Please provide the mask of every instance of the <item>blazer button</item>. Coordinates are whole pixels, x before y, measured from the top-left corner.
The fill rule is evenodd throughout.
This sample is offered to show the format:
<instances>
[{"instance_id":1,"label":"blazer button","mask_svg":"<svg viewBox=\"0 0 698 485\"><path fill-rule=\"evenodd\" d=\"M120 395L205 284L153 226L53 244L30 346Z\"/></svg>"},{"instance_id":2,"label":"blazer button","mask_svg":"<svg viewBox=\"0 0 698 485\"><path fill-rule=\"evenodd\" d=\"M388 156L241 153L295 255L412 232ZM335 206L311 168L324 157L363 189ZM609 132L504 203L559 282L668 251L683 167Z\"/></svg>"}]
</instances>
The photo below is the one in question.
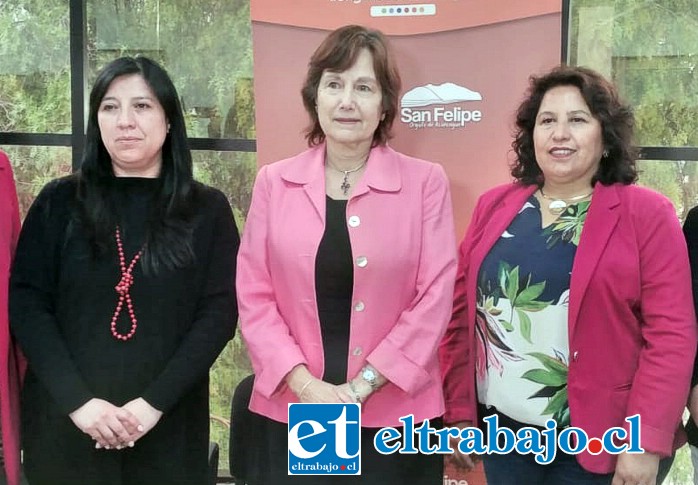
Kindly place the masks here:
<instances>
[{"instance_id":1,"label":"blazer button","mask_svg":"<svg viewBox=\"0 0 698 485\"><path fill-rule=\"evenodd\" d=\"M350 227L357 227L359 226L361 221L360 220L359 216L353 215L354 216L350 216L348 220L348 223Z\"/></svg>"},{"instance_id":2,"label":"blazer button","mask_svg":"<svg viewBox=\"0 0 698 485\"><path fill-rule=\"evenodd\" d=\"M362 349L359 345L358 347L354 348L352 352L352 355L355 356L360 356L362 353Z\"/></svg>"},{"instance_id":3,"label":"blazer button","mask_svg":"<svg viewBox=\"0 0 698 485\"><path fill-rule=\"evenodd\" d=\"M367 258L364 256L360 256L356 258L356 262L357 266L362 268L367 266L368 262Z\"/></svg>"},{"instance_id":4,"label":"blazer button","mask_svg":"<svg viewBox=\"0 0 698 485\"><path fill-rule=\"evenodd\" d=\"M572 358L575 363L578 359L578 353L580 352L576 351L573 354Z\"/></svg>"},{"instance_id":5,"label":"blazer button","mask_svg":"<svg viewBox=\"0 0 698 485\"><path fill-rule=\"evenodd\" d=\"M364 311L365 307L365 305L363 301L358 301L357 303L356 301L355 308L354 306L355 311L360 312Z\"/></svg>"}]
</instances>

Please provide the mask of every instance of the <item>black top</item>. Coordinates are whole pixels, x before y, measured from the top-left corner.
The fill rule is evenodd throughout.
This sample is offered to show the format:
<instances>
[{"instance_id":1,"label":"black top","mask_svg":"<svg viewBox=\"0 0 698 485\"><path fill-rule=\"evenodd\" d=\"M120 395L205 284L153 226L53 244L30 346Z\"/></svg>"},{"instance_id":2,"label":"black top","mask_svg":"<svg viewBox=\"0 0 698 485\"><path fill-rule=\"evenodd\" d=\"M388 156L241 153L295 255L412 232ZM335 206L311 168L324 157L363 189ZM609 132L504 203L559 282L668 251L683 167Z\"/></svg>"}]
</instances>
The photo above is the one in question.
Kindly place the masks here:
<instances>
[{"instance_id":1,"label":"black top","mask_svg":"<svg viewBox=\"0 0 698 485\"><path fill-rule=\"evenodd\" d=\"M694 207L689 212L684 223L683 230L686 240L688 248L692 279L694 304L698 315L698 207ZM698 418L698 416L691 416L687 422L686 429L689 445L698 446L698 428L693 420ZM691 386L692 388L698 385L698 354L695 359Z\"/></svg>"},{"instance_id":2,"label":"black top","mask_svg":"<svg viewBox=\"0 0 698 485\"><path fill-rule=\"evenodd\" d=\"M144 275L140 261L133 271L134 282L130 290L138 326L133 338L125 342L113 337L109 326L119 297L114 288L121 278L116 247L102 256L94 257L77 217L76 192L77 174L50 182L40 193L26 217L19 241L11 279L10 304L11 327L29 363L25 392L29 399L50 399L51 405L65 416L96 396L119 406L140 396L157 409L167 413L189 391L207 382L209 368L235 331L237 311L234 289L236 256L239 238L229 203L220 191L195 183L193 187L193 238L194 264L177 270L162 270L158 275ZM158 179L113 178L113 184L127 265L144 243L147 218ZM125 304L118 322L119 333L126 334L131 324Z\"/></svg>"},{"instance_id":3,"label":"black top","mask_svg":"<svg viewBox=\"0 0 698 485\"><path fill-rule=\"evenodd\" d=\"M346 219L347 200L336 200L326 196L326 222L325 231L317 252L315 271L315 281L317 304L322 334L325 366L323 380L335 384L341 384L347 381L348 352L350 329L351 305L353 290L353 268L352 253Z\"/></svg>"}]
</instances>

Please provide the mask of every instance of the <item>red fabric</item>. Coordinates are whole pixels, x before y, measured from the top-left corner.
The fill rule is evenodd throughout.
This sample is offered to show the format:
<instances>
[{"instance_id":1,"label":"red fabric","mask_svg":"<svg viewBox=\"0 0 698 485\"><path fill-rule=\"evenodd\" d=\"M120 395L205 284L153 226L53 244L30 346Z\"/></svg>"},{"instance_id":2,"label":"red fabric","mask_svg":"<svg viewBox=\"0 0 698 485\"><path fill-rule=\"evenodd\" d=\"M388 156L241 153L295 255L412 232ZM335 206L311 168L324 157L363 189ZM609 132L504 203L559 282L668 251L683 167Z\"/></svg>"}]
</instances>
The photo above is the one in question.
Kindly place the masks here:
<instances>
[{"instance_id":1,"label":"red fabric","mask_svg":"<svg viewBox=\"0 0 698 485\"><path fill-rule=\"evenodd\" d=\"M24 368L24 362L19 350L10 337L8 317L8 294L9 272L20 229L20 220L16 190L9 160L4 153L0 151L0 364L0 411L5 470L9 485L18 485L20 480L19 399L20 383Z\"/></svg>"},{"instance_id":2,"label":"red fabric","mask_svg":"<svg viewBox=\"0 0 698 485\"><path fill-rule=\"evenodd\" d=\"M647 451L667 456L685 441L681 420L689 389L696 344L696 324L692 300L691 277L686 247L676 213L670 201L659 194L637 186L596 184L572 270L569 304L569 349L568 392L572 426L583 428L590 437L600 437L609 427L626 426L625 417L641 415L641 446ZM511 184L488 191L479 200L470 226L461 246L453 315L440 349L446 407L446 422L475 421L477 400L474 377L474 326L476 286L480 265L494 244L536 188ZM583 451L576 458L584 468L595 473L611 473L615 467L616 457L605 453L595 456Z\"/></svg>"}]
</instances>

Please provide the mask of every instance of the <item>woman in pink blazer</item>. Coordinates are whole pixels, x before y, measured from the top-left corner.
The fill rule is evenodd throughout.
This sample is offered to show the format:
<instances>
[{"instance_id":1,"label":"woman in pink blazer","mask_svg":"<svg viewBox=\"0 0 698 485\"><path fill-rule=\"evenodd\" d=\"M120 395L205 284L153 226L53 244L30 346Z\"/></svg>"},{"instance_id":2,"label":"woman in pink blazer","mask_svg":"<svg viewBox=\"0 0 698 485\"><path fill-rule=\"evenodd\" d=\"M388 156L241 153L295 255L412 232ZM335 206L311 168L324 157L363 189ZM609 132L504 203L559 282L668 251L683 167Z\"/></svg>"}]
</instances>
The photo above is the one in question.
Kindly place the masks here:
<instances>
[{"instance_id":1,"label":"woman in pink blazer","mask_svg":"<svg viewBox=\"0 0 698 485\"><path fill-rule=\"evenodd\" d=\"M687 251L673 206L665 197L636 185L635 154L631 144L633 113L619 101L615 88L598 74L585 68L560 67L541 77L532 77L528 96L517 111L517 132L513 147L518 157L511 170L516 182L489 191L480 198L461 248L453 316L440 350L444 374L446 421L462 427L481 424L484 416L497 415L500 424L516 431L527 426L542 428L574 426L583 429L590 438L601 437L609 427L630 427L625 417L640 415L640 444L645 453L615 455L588 449L576 455L559 452L551 465L536 464L533 454L483 455L488 484L656 484L667 474L674 450L683 443L681 416L686 402L696 344L696 334ZM458 462L472 467L474 456L459 455Z\"/></svg>"},{"instance_id":2,"label":"woman in pink blazer","mask_svg":"<svg viewBox=\"0 0 698 485\"><path fill-rule=\"evenodd\" d=\"M4 462L4 474L9 485L18 485L20 478L19 410L20 364L21 359L18 351L10 336L8 318L8 289L10 265L20 230L20 220L16 190L12 171L8 157L0 151L0 402L2 458ZM4 480L0 476L0 484Z\"/></svg>"},{"instance_id":3,"label":"woman in pink blazer","mask_svg":"<svg viewBox=\"0 0 698 485\"><path fill-rule=\"evenodd\" d=\"M399 418L412 413L416 423L441 416L444 410L437 352L438 345L450 317L456 261L451 204L447 179L441 166L401 154L385 145L396 113L400 83L395 64L382 33L350 25L331 33L314 53L302 92L311 123L307 136L310 149L294 157L263 167L258 174L238 259L237 286L241 329L256 373L249 410L265 417L265 429L257 432L261 450L245 478L249 484L278 484L287 482L287 416L289 403L362 403L362 466L361 483L392 483L441 484L443 459L437 455L380 455L373 447L374 428L401 425ZM331 477L302 477L303 483L334 483Z\"/></svg>"}]
</instances>

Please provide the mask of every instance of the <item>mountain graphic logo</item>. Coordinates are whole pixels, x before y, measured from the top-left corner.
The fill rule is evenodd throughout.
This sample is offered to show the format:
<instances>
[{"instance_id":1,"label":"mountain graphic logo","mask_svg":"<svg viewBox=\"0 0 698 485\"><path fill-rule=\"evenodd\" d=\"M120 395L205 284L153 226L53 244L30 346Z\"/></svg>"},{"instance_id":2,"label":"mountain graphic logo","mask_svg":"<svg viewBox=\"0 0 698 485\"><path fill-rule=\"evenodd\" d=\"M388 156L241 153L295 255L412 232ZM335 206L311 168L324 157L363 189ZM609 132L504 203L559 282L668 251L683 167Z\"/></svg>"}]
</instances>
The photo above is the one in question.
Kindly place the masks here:
<instances>
[{"instance_id":1,"label":"mountain graphic logo","mask_svg":"<svg viewBox=\"0 0 698 485\"><path fill-rule=\"evenodd\" d=\"M424 107L434 105L443 105L467 101L481 101L482 97L480 93L450 82L438 85L430 84L416 87L406 92L401 99L401 107L406 108L411 108Z\"/></svg>"}]
</instances>

